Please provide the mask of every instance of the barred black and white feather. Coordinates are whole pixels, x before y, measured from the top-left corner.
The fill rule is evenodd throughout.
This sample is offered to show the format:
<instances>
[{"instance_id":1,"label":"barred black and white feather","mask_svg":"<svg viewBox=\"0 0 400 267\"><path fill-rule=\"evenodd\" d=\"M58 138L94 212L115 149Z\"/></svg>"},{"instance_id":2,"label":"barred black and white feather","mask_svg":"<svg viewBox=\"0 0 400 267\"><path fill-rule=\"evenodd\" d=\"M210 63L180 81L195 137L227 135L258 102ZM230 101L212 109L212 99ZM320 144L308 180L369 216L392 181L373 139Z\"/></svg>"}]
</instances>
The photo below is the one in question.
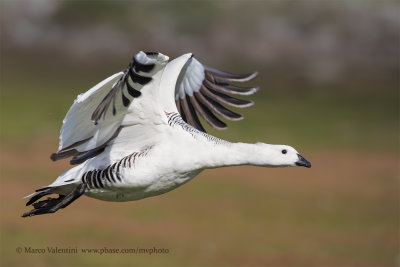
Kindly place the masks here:
<instances>
[{"instance_id":1,"label":"barred black and white feather","mask_svg":"<svg viewBox=\"0 0 400 267\"><path fill-rule=\"evenodd\" d=\"M147 155L151 147L149 147L139 152L135 152L111 164L104 168L100 169L96 169L90 170L84 173L81 178L81 182L87 186L88 190L95 189L99 189L104 188L111 187L124 182L124 179L122 173L123 169L129 169L133 170L134 166L136 160Z\"/></svg>"}]
</instances>

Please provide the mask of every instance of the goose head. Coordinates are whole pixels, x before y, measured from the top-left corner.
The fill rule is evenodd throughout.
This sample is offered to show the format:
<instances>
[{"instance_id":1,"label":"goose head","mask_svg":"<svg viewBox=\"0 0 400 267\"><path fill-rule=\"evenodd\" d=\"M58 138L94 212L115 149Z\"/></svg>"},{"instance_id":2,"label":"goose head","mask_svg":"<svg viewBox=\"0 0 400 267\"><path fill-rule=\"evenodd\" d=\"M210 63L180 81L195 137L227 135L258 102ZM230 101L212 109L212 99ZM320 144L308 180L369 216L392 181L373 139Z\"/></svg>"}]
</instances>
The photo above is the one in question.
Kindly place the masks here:
<instances>
[{"instance_id":1,"label":"goose head","mask_svg":"<svg viewBox=\"0 0 400 267\"><path fill-rule=\"evenodd\" d=\"M271 167L298 166L303 166L311 169L311 163L298 153L293 147L286 145L273 145L261 143L257 143L256 146L258 146L263 153L259 155L260 159L260 165Z\"/></svg>"}]
</instances>

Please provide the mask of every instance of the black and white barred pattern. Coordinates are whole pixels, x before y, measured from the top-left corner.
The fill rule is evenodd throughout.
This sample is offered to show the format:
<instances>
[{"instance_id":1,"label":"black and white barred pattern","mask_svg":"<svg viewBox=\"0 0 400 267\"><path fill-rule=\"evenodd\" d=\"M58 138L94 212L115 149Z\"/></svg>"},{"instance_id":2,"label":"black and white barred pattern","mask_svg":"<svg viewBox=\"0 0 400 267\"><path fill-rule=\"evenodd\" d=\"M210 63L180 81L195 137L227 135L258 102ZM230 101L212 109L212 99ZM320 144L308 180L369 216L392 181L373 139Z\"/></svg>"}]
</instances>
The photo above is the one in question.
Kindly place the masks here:
<instances>
[{"instance_id":1,"label":"black and white barred pattern","mask_svg":"<svg viewBox=\"0 0 400 267\"><path fill-rule=\"evenodd\" d=\"M86 184L88 189L97 189L104 188L123 182L123 177L121 177L121 168L129 168L133 167L136 159L146 156L151 147L139 152L135 152L125 157L111 165L110 165L104 169L97 169L89 171L83 174L81 179L82 183Z\"/></svg>"},{"instance_id":2,"label":"black and white barred pattern","mask_svg":"<svg viewBox=\"0 0 400 267\"><path fill-rule=\"evenodd\" d=\"M169 113L166 113L168 120L168 124L173 127L175 126L179 126L184 130L189 133L196 139L200 136L201 136L207 139L207 141L211 142L215 144L218 144L229 143L226 141L218 138L201 131L200 131L192 126L185 122L180 115L180 114L173 112Z\"/></svg>"}]
</instances>

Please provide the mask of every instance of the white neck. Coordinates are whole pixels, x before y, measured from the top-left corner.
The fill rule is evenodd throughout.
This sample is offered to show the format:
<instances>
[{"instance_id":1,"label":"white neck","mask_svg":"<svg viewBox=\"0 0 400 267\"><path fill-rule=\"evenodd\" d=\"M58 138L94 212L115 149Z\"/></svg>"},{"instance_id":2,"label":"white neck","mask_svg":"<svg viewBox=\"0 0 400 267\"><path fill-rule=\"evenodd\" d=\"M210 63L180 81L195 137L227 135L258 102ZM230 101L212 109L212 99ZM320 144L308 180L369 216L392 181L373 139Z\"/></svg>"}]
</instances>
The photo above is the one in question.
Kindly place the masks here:
<instances>
[{"instance_id":1,"label":"white neck","mask_svg":"<svg viewBox=\"0 0 400 267\"><path fill-rule=\"evenodd\" d=\"M199 131L184 122L179 115L175 113L169 117L169 123L178 127L169 138L175 138L177 140L168 144L180 144L178 154L183 156L179 161L174 163L179 165L179 170L185 170L190 171L227 166L242 165L251 165L271 167L278 166L294 166L295 162L298 158L295 150L288 146L266 144L264 143L249 144L245 143L231 143ZM289 149L293 150L290 156L282 157L282 149L286 150ZM164 151L171 151L169 147ZM174 145L175 150L178 148Z\"/></svg>"},{"instance_id":2,"label":"white neck","mask_svg":"<svg viewBox=\"0 0 400 267\"><path fill-rule=\"evenodd\" d=\"M227 142L226 143L216 144L212 144L208 145L198 148L197 155L201 160L203 164L204 168L214 168L226 166L245 165L270 166L275 166L275 164L272 155L272 145L263 144L261 147L259 144L235 143L231 143Z\"/></svg>"}]
</instances>

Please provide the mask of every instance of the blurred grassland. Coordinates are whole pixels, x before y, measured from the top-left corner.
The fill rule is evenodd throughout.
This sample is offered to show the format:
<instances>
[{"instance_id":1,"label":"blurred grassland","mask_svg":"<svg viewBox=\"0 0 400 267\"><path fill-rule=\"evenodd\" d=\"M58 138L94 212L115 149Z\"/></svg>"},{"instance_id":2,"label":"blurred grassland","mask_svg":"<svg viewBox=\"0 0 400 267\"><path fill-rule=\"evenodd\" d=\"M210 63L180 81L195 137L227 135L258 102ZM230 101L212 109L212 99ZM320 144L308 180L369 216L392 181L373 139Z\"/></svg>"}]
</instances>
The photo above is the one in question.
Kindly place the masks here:
<instances>
[{"instance_id":1,"label":"blurred grassland","mask_svg":"<svg viewBox=\"0 0 400 267\"><path fill-rule=\"evenodd\" d=\"M176 1L165 4L155 1L138 6L139 2L75 1L46 2L38 8L30 2L9 1L23 6L1 10L0 107L0 266L7 266L368 266L397 266L399 262L399 95L398 33L390 20L395 1L254 1L188 2ZM249 86L260 86L260 91L249 99L256 101L253 107L237 111L246 117L240 122L229 122L227 131L207 130L212 134L231 141L276 143L292 145L313 164L311 168L264 168L244 166L207 170L187 184L164 195L135 202L111 203L83 197L66 209L50 215L23 219L19 216L27 210L21 198L39 187L50 183L70 166L67 161L51 162L48 156L58 148L58 134L64 117L76 96L126 66L133 53L140 49L161 51L172 58L191 50L200 61L222 70L239 73L257 70L259 75ZM78 248L167 248L171 252L165 255L115 254L17 254L16 247L37 248L51 246ZM322 69L319 64L328 68L328 79L320 79L317 72ZM334 66L341 66L336 74Z\"/></svg>"},{"instance_id":2,"label":"blurred grassland","mask_svg":"<svg viewBox=\"0 0 400 267\"><path fill-rule=\"evenodd\" d=\"M2 212L1 261L3 266L24 266L28 261L31 266L116 265L182 265L281 265L394 265L398 251L398 193L396 188L398 156L398 112L397 93L390 80L350 80L324 87L299 83L262 69L258 78L252 84L261 86L260 92L253 97L257 105L242 111L247 119L229 124L230 130L221 132L211 131L215 135L235 141L282 143L293 145L313 163L313 169L268 169L252 167L237 167L206 171L187 185L165 195L136 202L124 203L106 203L84 197L76 203L54 215L40 216L23 220L18 216L25 210L20 198L40 186L47 184L69 167L67 162L51 163L47 156L56 149L58 132L63 118L76 95L87 90L102 79L122 68L124 63L110 61L105 67L98 62L86 63L50 55L51 61L40 55L13 55L3 54L2 63L7 62L7 67L2 66L1 101L1 208ZM150 247L167 248L171 251L168 255L96 254L16 254L15 249L19 246L30 246L38 248L49 246L88 248L113 248ZM216 67L228 70L233 64L228 62Z\"/></svg>"},{"instance_id":3,"label":"blurred grassland","mask_svg":"<svg viewBox=\"0 0 400 267\"><path fill-rule=\"evenodd\" d=\"M394 266L397 252L397 192L395 171L397 167L397 160L381 153L374 155L362 153L324 152L307 152L313 164L312 174L306 168L268 169L252 167L235 167L206 171L188 184L164 195L135 202L119 203L102 202L84 197L58 214L24 219L19 217L24 210L23 203L19 198L37 187L49 183L49 178L58 175L67 165L51 164L43 160L51 149L42 139L35 144L30 144L23 153L12 151L1 155L2 173L8 180L2 180L1 194L2 226L2 263L7 266L23 266L28 262L33 266L98 265L165 265L169 266L206 265L210 266L233 265L284 266L363 265ZM154 246L171 250L168 255L123 255L47 254L43 255L17 254L14 249L19 246L30 246L38 248L49 246L88 248L150 248ZM19 163L22 159L27 159L22 169Z\"/></svg>"}]
</instances>

